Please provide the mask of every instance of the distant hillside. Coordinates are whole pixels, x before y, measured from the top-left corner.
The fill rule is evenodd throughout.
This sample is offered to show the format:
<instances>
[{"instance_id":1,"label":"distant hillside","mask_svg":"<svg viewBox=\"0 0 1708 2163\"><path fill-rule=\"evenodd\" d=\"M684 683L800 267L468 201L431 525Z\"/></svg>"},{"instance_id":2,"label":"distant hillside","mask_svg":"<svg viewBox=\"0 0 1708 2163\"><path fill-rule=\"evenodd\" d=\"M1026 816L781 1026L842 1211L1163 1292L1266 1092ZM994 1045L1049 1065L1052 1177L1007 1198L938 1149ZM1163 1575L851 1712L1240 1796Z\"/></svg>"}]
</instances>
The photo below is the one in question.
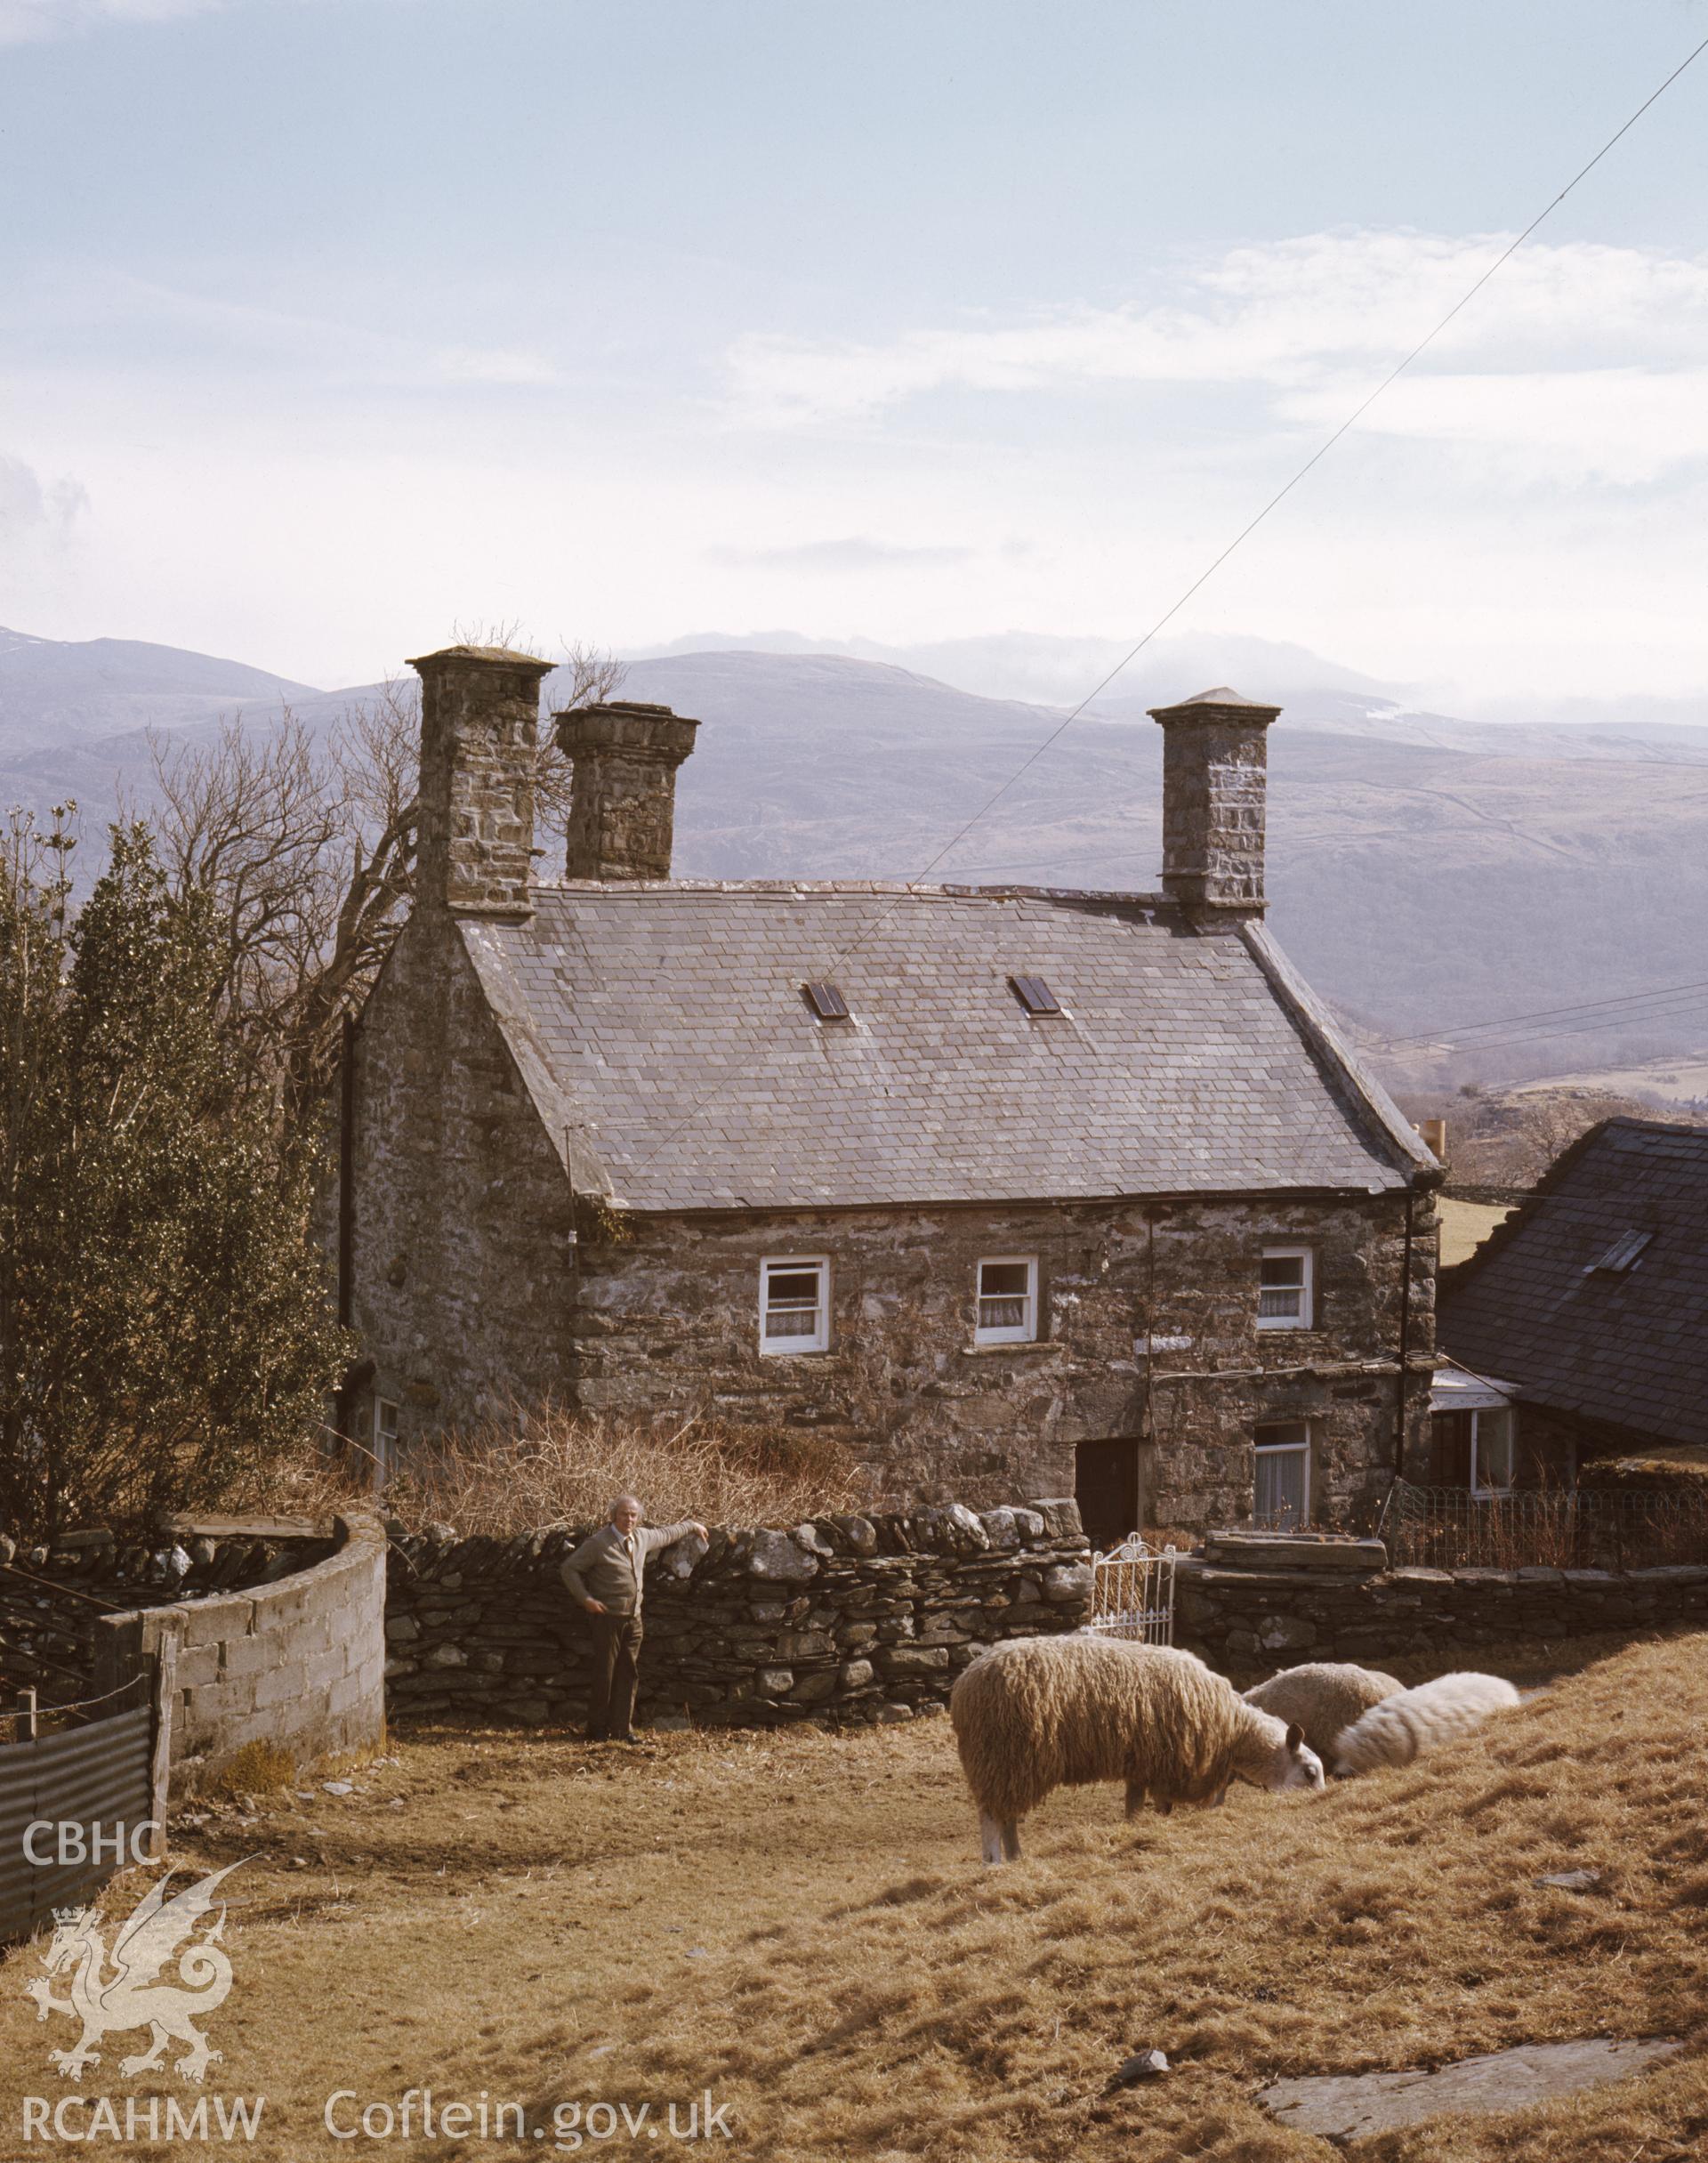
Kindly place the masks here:
<instances>
[{"instance_id":1,"label":"distant hillside","mask_svg":"<svg viewBox=\"0 0 1708 2163\"><path fill-rule=\"evenodd\" d=\"M174 728L243 706L276 706L280 700L314 695L310 688L244 664L161 645L106 638L77 643L49 641L0 628L0 762L40 747L63 746L68 738L97 738L152 725Z\"/></svg>"},{"instance_id":2,"label":"distant hillside","mask_svg":"<svg viewBox=\"0 0 1708 2163\"><path fill-rule=\"evenodd\" d=\"M1344 684L1293 697L1272 734L1269 880L1276 931L1321 991L1360 1023L1398 1036L1708 978L1708 730L1644 722L1581 727L1466 722ZM1160 731L1132 706L1083 719L982 817L967 840L942 853L1058 723L1059 710L979 697L904 668L841 656L721 650L633 661L624 690L703 719L699 747L680 779L678 867L695 876L901 876L1141 889L1155 887L1160 856ZM1708 1045L1708 998L1644 1027L1537 1038L1470 1061L1422 1051L1390 1064L1398 1079L1508 1078ZM137 730L103 738L70 728L0 766L0 799L44 805L74 792L92 828L111 815L121 786L145 802L150 777L146 737ZM268 689L215 699L263 726L284 696L312 727L326 726L362 691L315 692L250 671ZM179 694L156 693L155 719L197 737L208 731L200 682ZM238 666L174 655L173 660L227 671Z\"/></svg>"}]
</instances>

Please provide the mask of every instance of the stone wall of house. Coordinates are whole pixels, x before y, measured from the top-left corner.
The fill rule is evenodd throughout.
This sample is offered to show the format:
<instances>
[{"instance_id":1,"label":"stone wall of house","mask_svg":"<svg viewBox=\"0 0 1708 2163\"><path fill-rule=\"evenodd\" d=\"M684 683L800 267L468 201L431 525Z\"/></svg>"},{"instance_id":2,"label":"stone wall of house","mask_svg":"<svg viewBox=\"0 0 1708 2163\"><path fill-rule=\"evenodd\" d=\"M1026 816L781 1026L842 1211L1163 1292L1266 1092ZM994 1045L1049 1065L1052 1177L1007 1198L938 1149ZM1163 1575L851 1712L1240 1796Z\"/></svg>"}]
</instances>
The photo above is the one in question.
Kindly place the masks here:
<instances>
[{"instance_id":1,"label":"stone wall of house","mask_svg":"<svg viewBox=\"0 0 1708 2163\"><path fill-rule=\"evenodd\" d=\"M976 1514L958 1505L886 1514L818 1518L792 1530L713 1531L705 1548L693 1537L653 1561L648 1575L639 1714L644 1723L771 1726L808 1717L854 1723L903 1720L945 1701L955 1677L985 1643L1078 1628L1091 1610L1090 1554L1072 1501L1046 1500ZM415 1537L393 1540L387 1623L390 1699L397 1715L498 1717L532 1724L581 1723L586 1714L589 1640L585 1621L561 1584L560 1570L586 1529L508 1540Z\"/></svg>"},{"instance_id":2,"label":"stone wall of house","mask_svg":"<svg viewBox=\"0 0 1708 2163\"><path fill-rule=\"evenodd\" d=\"M1395 1197L1210 1199L1124 1204L631 1219L624 1244L583 1242L573 1321L576 1401L598 1411L709 1408L737 1422L829 1429L861 1452L875 1490L895 1500L1075 1489L1076 1444L1127 1437L1140 1460L1142 1522L1186 1529L1247 1518L1253 1506L1253 1430L1259 1421L1307 1418L1312 1423L1314 1515L1353 1521L1386 1487L1395 1458L1405 1204ZM831 1262L830 1349L820 1354L761 1357L758 1348L761 1259L824 1255ZM980 1256L1037 1256L1042 1342L985 1347L973 1344L976 1271ZM1309 1330L1257 1330L1258 1262L1266 1241L1309 1243L1316 1255L1316 1326ZM1434 1210L1420 1197L1413 1248L1408 1457L1422 1449L1433 1341Z\"/></svg>"},{"instance_id":3,"label":"stone wall of house","mask_svg":"<svg viewBox=\"0 0 1708 2163\"><path fill-rule=\"evenodd\" d=\"M1242 1682L1309 1659L1346 1659L1371 1665L1406 1655L1475 1659L1519 1642L1551 1642L1605 1633L1631 1634L1680 1623L1708 1627L1708 1565L1663 1567L1620 1571L1527 1568L1515 1570L1401 1569L1366 1576L1308 1570L1256 1570L1226 1568L1188 1558L1177 1564L1177 1641Z\"/></svg>"},{"instance_id":4,"label":"stone wall of house","mask_svg":"<svg viewBox=\"0 0 1708 2163\"><path fill-rule=\"evenodd\" d=\"M171 1773L174 1790L217 1771L247 1744L263 1741L302 1763L377 1746L384 1734L386 1538L376 1517L354 1511L335 1520L333 1550L325 1559L242 1590L177 1599L97 1618L92 1683L97 1697L116 1690L162 1652L174 1662Z\"/></svg>"},{"instance_id":5,"label":"stone wall of house","mask_svg":"<svg viewBox=\"0 0 1708 2163\"><path fill-rule=\"evenodd\" d=\"M402 1441L504 1412L516 1400L569 1400L574 1249L572 1191L483 995L454 919L444 911L416 910L390 956L355 1037L352 1325L370 1366L349 1402L352 1426L367 1441L375 1398L396 1403Z\"/></svg>"}]
</instances>

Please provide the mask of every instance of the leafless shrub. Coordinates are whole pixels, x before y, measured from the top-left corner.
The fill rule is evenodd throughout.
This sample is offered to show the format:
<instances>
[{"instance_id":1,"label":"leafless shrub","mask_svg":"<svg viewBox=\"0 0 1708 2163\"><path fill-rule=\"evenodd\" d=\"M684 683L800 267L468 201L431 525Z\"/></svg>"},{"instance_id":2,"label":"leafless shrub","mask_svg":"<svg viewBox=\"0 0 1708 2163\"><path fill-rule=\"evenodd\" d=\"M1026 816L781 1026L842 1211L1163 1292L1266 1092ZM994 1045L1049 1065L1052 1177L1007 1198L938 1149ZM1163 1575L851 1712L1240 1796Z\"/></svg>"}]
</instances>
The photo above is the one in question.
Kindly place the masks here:
<instances>
[{"instance_id":1,"label":"leafless shrub","mask_svg":"<svg viewBox=\"0 0 1708 2163\"><path fill-rule=\"evenodd\" d=\"M413 1527L440 1521L468 1535L505 1536L602 1521L612 1498L623 1491L638 1494L653 1522L692 1516L719 1526L793 1525L810 1516L855 1509L869 1499L855 1460L843 1444L811 1431L740 1426L707 1418L576 1416L552 1411L531 1416L520 1438L512 1423L497 1423L417 1450L385 1491L386 1506Z\"/></svg>"},{"instance_id":2,"label":"leafless shrub","mask_svg":"<svg viewBox=\"0 0 1708 2163\"><path fill-rule=\"evenodd\" d=\"M1708 1495L1699 1490L1654 1493L1547 1489L1483 1497L1463 1489L1406 1488L1382 1529L1394 1562L1439 1568L1631 1568L1699 1562L1708 1554Z\"/></svg>"},{"instance_id":3,"label":"leafless shrub","mask_svg":"<svg viewBox=\"0 0 1708 2163\"><path fill-rule=\"evenodd\" d=\"M234 715L207 744L153 743L159 852L177 897L207 896L222 926L226 963L217 997L227 1029L241 1047L255 1086L278 1097L287 1126L299 1126L321 1100L335 1068L342 1017L359 1008L405 918L415 887L418 785L418 705L415 686L398 680L350 707L318 738L288 710L272 728L259 730ZM609 698L622 682L623 666L600 650L571 645L544 688L550 706L569 708ZM570 769L549 728L542 732L534 779L538 831L563 833L568 819ZM478 640L458 630L462 643L506 643L513 625Z\"/></svg>"}]
</instances>

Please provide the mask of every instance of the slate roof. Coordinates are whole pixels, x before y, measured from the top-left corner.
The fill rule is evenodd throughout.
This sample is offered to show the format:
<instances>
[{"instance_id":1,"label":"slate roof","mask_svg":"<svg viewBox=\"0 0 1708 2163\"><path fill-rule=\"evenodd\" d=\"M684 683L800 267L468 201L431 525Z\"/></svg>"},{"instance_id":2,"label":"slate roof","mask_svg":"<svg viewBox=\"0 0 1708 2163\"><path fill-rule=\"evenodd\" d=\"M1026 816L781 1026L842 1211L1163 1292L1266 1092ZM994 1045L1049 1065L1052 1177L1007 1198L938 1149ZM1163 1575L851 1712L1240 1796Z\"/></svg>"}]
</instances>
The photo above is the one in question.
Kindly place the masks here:
<instances>
[{"instance_id":1,"label":"slate roof","mask_svg":"<svg viewBox=\"0 0 1708 2163\"><path fill-rule=\"evenodd\" d=\"M1490 1237L1443 1300L1438 1328L1442 1347L1467 1367L1517 1384L1523 1400L1676 1443L1708 1444L1708 1130L1615 1118L1593 1129L1559 1160L1519 1212ZM1630 1233L1649 1235L1626 1268L1595 1266L1635 1245Z\"/></svg>"},{"instance_id":2,"label":"slate roof","mask_svg":"<svg viewBox=\"0 0 1708 2163\"><path fill-rule=\"evenodd\" d=\"M780 1207L1085 1198L1153 1192L1394 1189L1434 1162L1384 1094L1357 1069L1323 1013L1259 926L1195 932L1165 900L1027 890L676 882L543 885L528 922L460 919L460 935L541 1114L579 1188L603 1190L631 1208ZM852 1023L820 1023L802 998L802 982L829 978L846 994ZM1043 976L1067 1012L1030 1021L1007 981L1017 973Z\"/></svg>"}]
</instances>

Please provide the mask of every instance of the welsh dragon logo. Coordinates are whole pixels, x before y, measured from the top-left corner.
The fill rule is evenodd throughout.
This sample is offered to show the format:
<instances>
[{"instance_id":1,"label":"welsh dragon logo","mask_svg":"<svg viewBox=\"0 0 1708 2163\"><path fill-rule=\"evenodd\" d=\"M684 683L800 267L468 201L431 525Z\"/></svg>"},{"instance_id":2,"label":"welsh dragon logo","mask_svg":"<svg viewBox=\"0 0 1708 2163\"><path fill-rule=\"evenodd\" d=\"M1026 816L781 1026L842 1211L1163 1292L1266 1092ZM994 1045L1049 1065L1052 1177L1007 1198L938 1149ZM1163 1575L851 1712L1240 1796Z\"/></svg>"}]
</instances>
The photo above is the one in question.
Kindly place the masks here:
<instances>
[{"instance_id":1,"label":"welsh dragon logo","mask_svg":"<svg viewBox=\"0 0 1708 2163\"><path fill-rule=\"evenodd\" d=\"M150 2032L149 2049L120 2061L124 2078L160 2069L170 2040L189 2045L189 2053L173 2062L185 2080L201 2082L209 2065L221 2058L192 2023L221 2005L231 1989L233 1969L222 1943L225 1907L212 1929L198 1938L190 1934L215 1903L215 1889L237 1863L186 1886L168 1901L169 1873L155 1885L120 1926L109 1957L94 1908L55 1909L55 1933L42 1959L47 1974L26 1984L41 2022L57 2012L82 2021L83 2033L73 2049L51 2051L50 2061L68 2079L78 2080L85 2066L101 2062L92 2046L109 2032L146 2027ZM68 1998L54 1998L48 1978L71 1971ZM181 1989L159 1978L175 1953Z\"/></svg>"}]
</instances>

